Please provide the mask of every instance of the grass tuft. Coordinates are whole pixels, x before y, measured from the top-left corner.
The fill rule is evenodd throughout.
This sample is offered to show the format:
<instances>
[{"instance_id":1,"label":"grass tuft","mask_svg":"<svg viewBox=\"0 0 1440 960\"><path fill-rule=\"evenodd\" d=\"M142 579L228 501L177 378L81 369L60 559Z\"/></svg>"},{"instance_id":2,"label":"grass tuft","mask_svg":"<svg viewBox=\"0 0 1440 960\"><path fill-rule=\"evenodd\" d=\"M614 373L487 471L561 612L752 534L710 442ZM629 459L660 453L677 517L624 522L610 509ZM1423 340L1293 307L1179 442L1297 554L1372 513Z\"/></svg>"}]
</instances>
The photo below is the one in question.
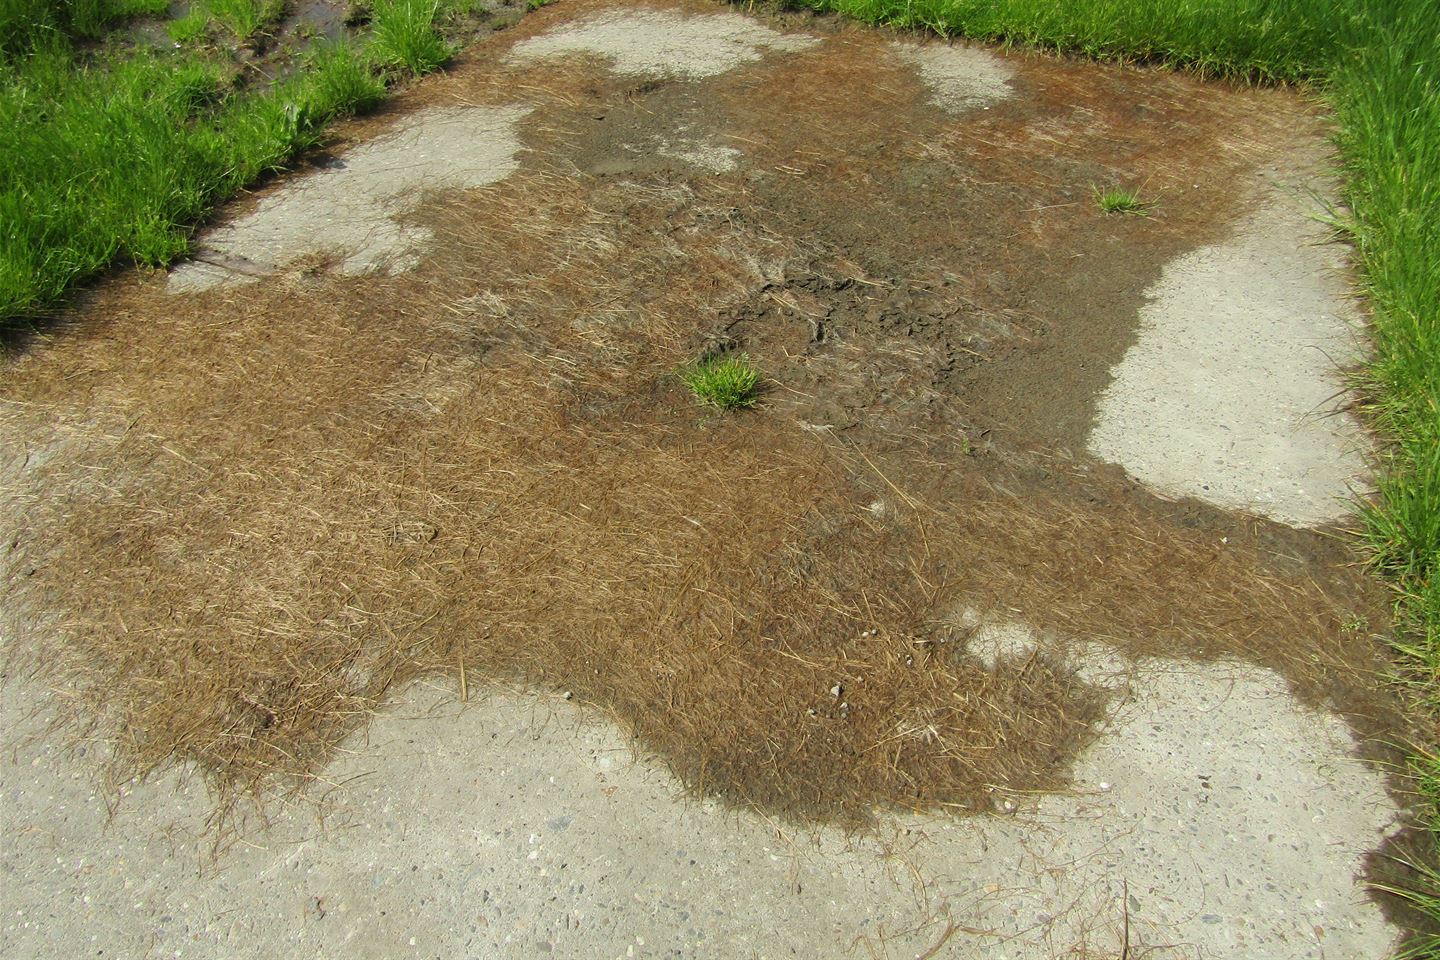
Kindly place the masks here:
<instances>
[{"instance_id":1,"label":"grass tuft","mask_svg":"<svg viewBox=\"0 0 1440 960\"><path fill-rule=\"evenodd\" d=\"M206 0L205 7L210 16L222 24L242 43L250 41L265 29L275 24L284 12L285 0Z\"/></svg>"},{"instance_id":2,"label":"grass tuft","mask_svg":"<svg viewBox=\"0 0 1440 960\"><path fill-rule=\"evenodd\" d=\"M682 371L681 378L700 402L726 411L754 406L758 398L759 372L744 354L702 360Z\"/></svg>"},{"instance_id":3,"label":"grass tuft","mask_svg":"<svg viewBox=\"0 0 1440 960\"><path fill-rule=\"evenodd\" d=\"M372 9L372 49L383 64L406 67L413 75L420 76L445 66L455 51L435 32L434 23L439 10L439 0L375 0Z\"/></svg>"},{"instance_id":4,"label":"grass tuft","mask_svg":"<svg viewBox=\"0 0 1440 960\"><path fill-rule=\"evenodd\" d=\"M166 24L166 30L171 40L178 44L186 45L194 42L205 36L210 22L210 17L206 9L201 5L197 4L184 15L173 20Z\"/></svg>"},{"instance_id":5,"label":"grass tuft","mask_svg":"<svg viewBox=\"0 0 1440 960\"><path fill-rule=\"evenodd\" d=\"M1138 191L1132 190L1117 186L1112 186L1102 191L1099 187L1092 187L1099 208L1106 213L1117 213L1146 216L1150 202L1141 199Z\"/></svg>"},{"instance_id":6,"label":"grass tuft","mask_svg":"<svg viewBox=\"0 0 1440 960\"><path fill-rule=\"evenodd\" d=\"M372 111L384 100L386 93L384 82L376 76L364 53L349 43L325 43L315 46L308 59L310 70L307 79L311 94L309 100L312 109L325 118L356 115Z\"/></svg>"}]
</instances>

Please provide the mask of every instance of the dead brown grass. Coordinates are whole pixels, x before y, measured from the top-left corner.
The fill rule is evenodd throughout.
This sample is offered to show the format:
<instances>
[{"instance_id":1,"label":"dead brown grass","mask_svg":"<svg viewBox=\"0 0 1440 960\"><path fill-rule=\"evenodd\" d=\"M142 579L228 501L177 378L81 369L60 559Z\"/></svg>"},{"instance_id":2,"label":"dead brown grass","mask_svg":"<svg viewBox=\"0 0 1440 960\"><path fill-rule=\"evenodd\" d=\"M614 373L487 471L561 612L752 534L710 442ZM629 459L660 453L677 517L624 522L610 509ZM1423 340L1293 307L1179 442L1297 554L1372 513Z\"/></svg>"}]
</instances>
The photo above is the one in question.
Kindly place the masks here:
<instances>
[{"instance_id":1,"label":"dead brown grass","mask_svg":"<svg viewBox=\"0 0 1440 960\"><path fill-rule=\"evenodd\" d=\"M166 298L152 281L116 281L83 323L11 362L3 389L7 433L29 439L9 472L5 574L21 655L41 663L117 746L127 772L193 761L229 799L306 777L399 686L423 674L464 674L466 686L510 681L568 693L615 718L694 790L793 815L863 821L877 807L983 809L993 789L1054 788L1102 715L1103 696L1046 655L986 668L968 653L955 614L964 607L1022 620L1058 636L1101 639L1133 655L1235 656L1279 668L1307 700L1332 702L1378 727L1394 718L1369 677L1378 655L1341 625L1367 597L1363 586L1317 560L1279 561L1259 521L1226 543L1100 471L1020 454L967 458L939 427L954 408L932 381L904 396L875 393L875 424L839 437L800 426L816 399L787 388L800 373L838 385L930 362L930 353L877 337L816 358L795 355L777 337L758 359L776 381L757 412L707 419L671 375L715 329L715 318L802 259L843 277L853 265L735 215L727 192L657 175L599 181L542 162L490 189L434 204L423 215L445 243L418 275L338 281L313 272L199 297ZM574 135L580 95L560 84L530 123L538 143Z\"/></svg>"},{"instance_id":2,"label":"dead brown grass","mask_svg":"<svg viewBox=\"0 0 1440 960\"><path fill-rule=\"evenodd\" d=\"M468 666L469 682L518 679L573 693L610 710L694 786L758 805L818 814L860 815L875 802L978 805L988 784L1044 785L1096 717L1097 699L1040 658L991 673L955 655L927 625L937 577L905 525L880 523L849 500L834 452L813 440L772 435L756 422L700 425L677 391L664 406L630 404L614 376L556 382L546 357L531 355L475 372L472 389L438 413L393 413L390 424L374 427L375 405L315 421L319 409L337 401L320 370L359 372L313 355L329 341L312 323L301 336L265 336L289 357L308 352L317 362L307 384L257 384L242 408L223 389L181 414L185 435L127 432L91 461L48 472L24 551L37 606L66 612L60 627L69 677L108 712L128 758L147 768L179 756L198 761L228 785L254 787L262 777L306 772L395 685L421 673ZM97 466L146 462L132 483L55 503L55 490L76 490ZM243 461L213 451L257 403L266 427L247 432ZM245 343L236 354L254 360L262 345Z\"/></svg>"}]
</instances>

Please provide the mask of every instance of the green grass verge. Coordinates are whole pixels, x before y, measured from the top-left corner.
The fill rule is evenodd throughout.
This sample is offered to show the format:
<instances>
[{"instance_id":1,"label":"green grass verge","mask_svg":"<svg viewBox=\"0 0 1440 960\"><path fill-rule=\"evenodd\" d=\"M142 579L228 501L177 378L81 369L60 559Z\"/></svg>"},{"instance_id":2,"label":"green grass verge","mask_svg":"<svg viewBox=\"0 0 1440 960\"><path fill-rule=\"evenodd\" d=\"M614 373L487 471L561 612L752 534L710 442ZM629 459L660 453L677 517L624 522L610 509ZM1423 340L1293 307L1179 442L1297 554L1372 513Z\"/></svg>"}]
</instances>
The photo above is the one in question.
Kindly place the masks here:
<instances>
[{"instance_id":1,"label":"green grass verge","mask_svg":"<svg viewBox=\"0 0 1440 960\"><path fill-rule=\"evenodd\" d=\"M352 53L329 52L316 58L316 68L261 92L236 91L228 68L193 54L166 56L144 53L80 64L67 46L57 45L30 54L11 67L0 88L0 129L6 130L6 149L0 152L0 316L25 315L56 301L75 280L99 271L118 259L161 266L186 252L190 226L223 199L316 142L319 128L328 118L371 106L379 99L375 83L366 83Z\"/></svg>"},{"instance_id":2,"label":"green grass verge","mask_svg":"<svg viewBox=\"0 0 1440 960\"><path fill-rule=\"evenodd\" d=\"M376 31L369 44L316 42L302 59L303 69L283 81L259 88L241 87L233 61L220 49L143 50L105 42L106 30L133 16L164 13L167 0L0 0L0 249L0 323L20 322L53 306L76 283L120 261L162 266L187 252L191 229L222 201L315 143L327 120L372 109L386 96L380 66L393 62L416 74L435 68L453 51L435 32L435 17L466 8L463 0L439 7L431 0L393 0L376 6ZM241 43L271 26L283 7L281 0L203 0L186 16L166 24L172 38L185 44L204 35L213 16Z\"/></svg>"},{"instance_id":3,"label":"green grass verge","mask_svg":"<svg viewBox=\"0 0 1440 960\"><path fill-rule=\"evenodd\" d=\"M1388 455L1377 502L1364 513L1375 549L1374 566L1400 588L1401 613L1412 641L1408 649L1428 671L1430 704L1440 709L1440 4L1392 2L1369 32L1369 42L1333 67L1330 96L1341 124L1340 144L1346 167L1352 232L1373 312L1374 359L1365 386L1381 429L1396 442Z\"/></svg>"},{"instance_id":4,"label":"green grass verge","mask_svg":"<svg viewBox=\"0 0 1440 960\"><path fill-rule=\"evenodd\" d=\"M1261 80L1292 81L1307 78L1340 58L1355 30L1356 11L1365 0L797 0L800 4L877 23L931 30L944 36L959 36L1081 54L1095 58L1165 62L1210 74L1240 75Z\"/></svg>"},{"instance_id":5,"label":"green grass verge","mask_svg":"<svg viewBox=\"0 0 1440 960\"><path fill-rule=\"evenodd\" d=\"M38 44L61 38L73 37L96 39L117 23L134 16L163 14L169 6L169 0L0 0L0 61L6 61Z\"/></svg>"},{"instance_id":6,"label":"green grass verge","mask_svg":"<svg viewBox=\"0 0 1440 960\"><path fill-rule=\"evenodd\" d=\"M1440 713L1440 5L1431 0L886 0L798 0L799 4L879 23L1112 59L1160 62L1200 72L1252 80L1311 83L1328 97L1340 122L1339 146L1346 174L1347 221L1372 309L1374 354L1360 385L1381 434L1388 440L1375 501L1360 506L1375 570L1396 588L1398 647L1413 665L1409 681L1429 708ZM1431 745L1419 745L1413 760L1420 788L1432 806L1432 834L1440 844L1440 761ZM1440 924L1440 874L1422 873L1411 901ZM1414 944L1413 956L1440 957L1440 938Z\"/></svg>"}]
</instances>

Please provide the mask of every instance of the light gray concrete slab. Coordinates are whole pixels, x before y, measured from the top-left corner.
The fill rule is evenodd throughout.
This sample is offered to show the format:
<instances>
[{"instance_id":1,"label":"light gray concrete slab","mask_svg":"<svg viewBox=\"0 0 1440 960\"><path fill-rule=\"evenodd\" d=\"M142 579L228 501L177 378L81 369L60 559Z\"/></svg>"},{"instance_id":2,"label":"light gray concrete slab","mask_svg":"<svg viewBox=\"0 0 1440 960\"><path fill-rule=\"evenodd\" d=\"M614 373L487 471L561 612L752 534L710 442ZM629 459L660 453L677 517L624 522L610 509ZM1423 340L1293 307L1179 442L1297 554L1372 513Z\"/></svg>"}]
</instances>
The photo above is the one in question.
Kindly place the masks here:
<instances>
[{"instance_id":1,"label":"light gray concrete slab","mask_svg":"<svg viewBox=\"0 0 1440 960\"><path fill-rule=\"evenodd\" d=\"M767 51L798 51L818 43L820 39L800 34L784 34L742 15L728 11L690 16L672 10L638 8L599 14L516 44L512 57L525 60L574 55L592 55L608 59L616 72L624 75L697 79L715 76L742 65L759 61Z\"/></svg>"},{"instance_id":2,"label":"light gray concrete slab","mask_svg":"<svg viewBox=\"0 0 1440 960\"><path fill-rule=\"evenodd\" d=\"M997 795L995 815L966 818L885 815L870 835L804 830L687 799L666 771L634 757L619 730L561 699L498 692L462 706L448 689L417 686L349 746L308 800L280 808L275 823L211 861L203 824L211 808L201 785L173 774L125 786L113 819L95 777L98 747L70 756L43 729L47 692L15 677L4 685L0 952L12 957L402 958L919 956L943 941L937 956L1014 960L1068 956L1081 947L1119 956L1127 923L1132 951L1148 957L1351 958L1384 956L1395 934L1355 880L1362 858L1398 816L1378 772L1353 759L1354 744L1339 720L1295 705L1276 674L1239 664L1130 664L1109 730L1079 760L1072 794L1035 798ZM1029 655L1012 623L1002 656Z\"/></svg>"},{"instance_id":3,"label":"light gray concrete slab","mask_svg":"<svg viewBox=\"0 0 1440 960\"><path fill-rule=\"evenodd\" d=\"M498 181L516 170L521 146L515 126L529 111L523 106L502 107L466 106L429 108L404 118L392 131L347 152L331 165L285 182L284 187L264 196L250 214L206 230L197 241L211 261L188 261L171 272L167 287L171 293L195 292L219 285L254 282L266 273L307 255L336 257L336 269L342 274L393 272L411 267L432 238L425 228L402 224L401 217L419 205L426 191L477 187ZM241 272L223 268L225 259L254 264L255 268Z\"/></svg>"},{"instance_id":4,"label":"light gray concrete slab","mask_svg":"<svg viewBox=\"0 0 1440 960\"><path fill-rule=\"evenodd\" d=\"M1113 381L1100 400L1088 447L1095 456L1118 463L1148 487L1170 496L1189 496L1300 526L1318 525L1346 516L1352 490L1364 490L1368 482L1364 433L1345 409L1344 368L1358 361L1361 318L1348 289L1344 249L1314 217L1320 208L1296 192L1316 182L1303 174L1286 187L1268 186L1229 240L1194 251L1172 262L1150 292L1151 302L1141 310L1139 339L1113 370Z\"/></svg>"}]
</instances>

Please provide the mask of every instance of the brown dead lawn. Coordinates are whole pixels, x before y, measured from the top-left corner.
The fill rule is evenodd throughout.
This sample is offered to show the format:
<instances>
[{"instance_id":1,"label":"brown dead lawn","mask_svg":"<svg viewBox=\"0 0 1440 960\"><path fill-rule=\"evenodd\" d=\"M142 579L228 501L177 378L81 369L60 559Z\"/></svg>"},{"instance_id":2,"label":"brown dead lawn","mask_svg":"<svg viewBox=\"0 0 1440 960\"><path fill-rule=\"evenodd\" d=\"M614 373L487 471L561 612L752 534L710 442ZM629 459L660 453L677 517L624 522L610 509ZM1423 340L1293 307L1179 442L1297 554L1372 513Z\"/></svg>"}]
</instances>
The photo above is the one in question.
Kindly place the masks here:
<instances>
[{"instance_id":1,"label":"brown dead lawn","mask_svg":"<svg viewBox=\"0 0 1440 960\"><path fill-rule=\"evenodd\" d=\"M501 69L496 44L402 103L533 101L522 171L492 188L438 198L422 214L442 243L414 275L334 279L318 264L251 286L169 298L159 277L121 276L104 286L74 321L10 360L0 392L13 450L4 569L20 659L35 664L116 747L123 774L194 762L229 799L303 781L401 685L428 674L562 691L617 720L695 791L789 815L863 821L876 807L986 809L993 791L1054 789L1104 716L1105 696L1047 654L988 668L967 652L961 610L1023 620L1048 636L1102 640L1133 656L1237 657L1281 670L1304 700L1340 707L1367 733L1395 730L1396 709L1371 676L1384 662L1370 640L1345 627L1377 601L1334 538L1154 498L1075 451L1077 436L1035 432L1044 410L1019 400L1012 418L993 392L997 369L1029 367L1063 423L1092 404L1097 375L1070 362L1092 337L1101 361L1125 347L1143 291L1167 256L1222 226L1236 177L1264 162L1269 120L1246 96L1173 78L1142 78L1184 114L1188 139L1125 145L1101 109L1105 97L1142 88L1136 72L1038 61L1036 76L1081 89L1069 71L1087 70L1087 165L1121 164L1176 181L1226 183L1154 224L1116 226L1081 204L1053 207L1090 186L1041 136L1010 152L962 142L913 81L864 57L806 65L807 54L708 86L710 109L754 143L751 167L805 171L703 178L670 167L602 177L584 172L598 102L642 132L675 88L640 89L589 63ZM695 405L673 372L706 349L743 346L771 377L759 409L711 416ZM868 122L886 115L916 149L872 157L855 179ZM1061 296L1055 264L1103 244L1085 295ZM755 84L784 84L791 110L751 99ZM1033 121L996 110L991 134ZM801 150L823 137L824 162L806 166ZM1017 221L1017 183L1036 214ZM1083 299L1107 290L1108 313ZM545 28L546 9L516 32Z\"/></svg>"}]
</instances>

